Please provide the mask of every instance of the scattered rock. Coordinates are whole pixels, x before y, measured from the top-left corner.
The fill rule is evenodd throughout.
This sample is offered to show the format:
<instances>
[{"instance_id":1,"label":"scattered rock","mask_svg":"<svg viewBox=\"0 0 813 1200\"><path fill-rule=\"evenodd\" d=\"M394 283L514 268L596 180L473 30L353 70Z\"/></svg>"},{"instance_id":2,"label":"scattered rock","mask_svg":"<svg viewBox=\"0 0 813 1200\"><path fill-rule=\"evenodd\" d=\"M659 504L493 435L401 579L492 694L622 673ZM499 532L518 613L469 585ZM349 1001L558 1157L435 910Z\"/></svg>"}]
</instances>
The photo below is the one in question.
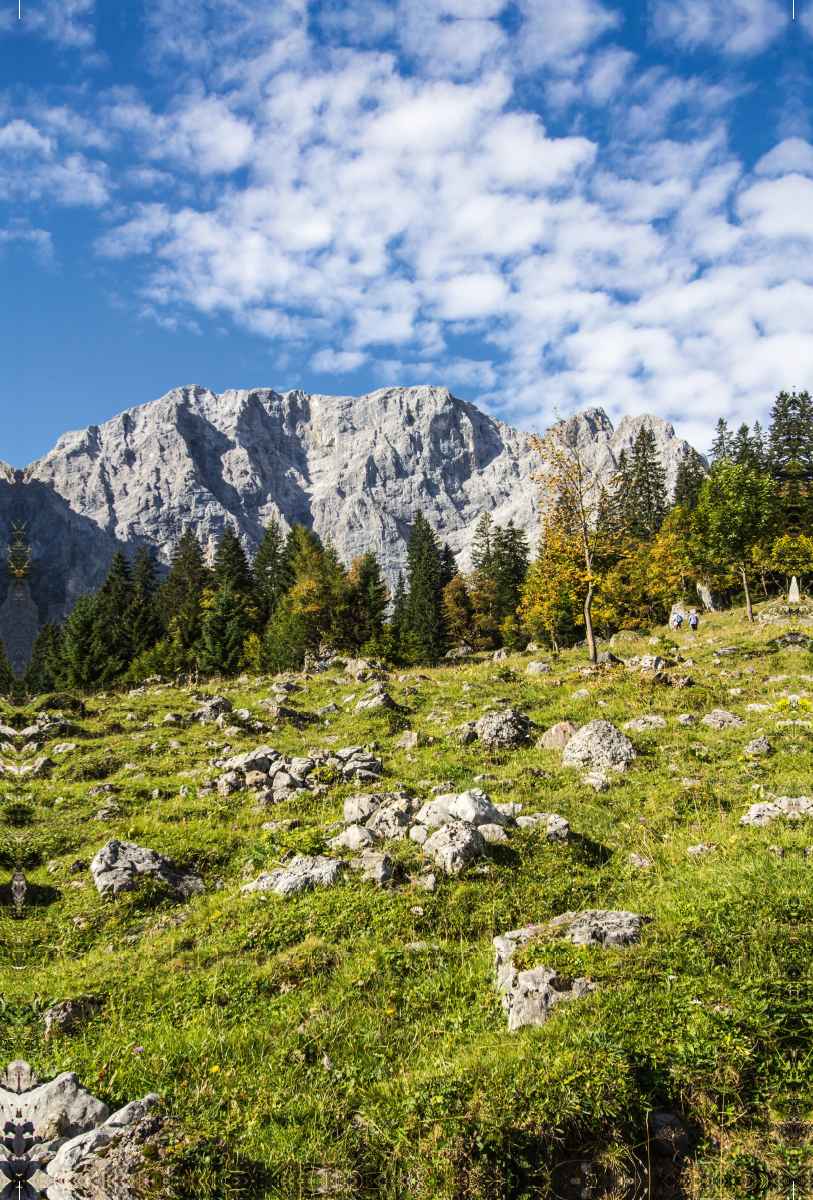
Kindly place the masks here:
<instances>
[{"instance_id":1,"label":"scattered rock","mask_svg":"<svg viewBox=\"0 0 813 1200\"><path fill-rule=\"evenodd\" d=\"M772 800L762 800L752 805L748 811L740 820L740 825L749 825L757 827L767 827L773 819L782 818L797 820L813 815L813 798L807 797L793 797L781 796Z\"/></svg>"},{"instance_id":2,"label":"scattered rock","mask_svg":"<svg viewBox=\"0 0 813 1200\"><path fill-rule=\"evenodd\" d=\"M740 728L744 727L745 723L743 719L725 710L715 708L712 712L702 717L701 722L705 725L716 730L722 730L732 728Z\"/></svg>"},{"instance_id":3,"label":"scattered rock","mask_svg":"<svg viewBox=\"0 0 813 1200\"><path fill-rule=\"evenodd\" d=\"M362 880L373 882L382 886L390 880L393 870L390 857L383 853L364 849L361 856L351 859L349 865L352 870L363 871Z\"/></svg>"},{"instance_id":4,"label":"scattered rock","mask_svg":"<svg viewBox=\"0 0 813 1200\"><path fill-rule=\"evenodd\" d=\"M102 1007L100 1001L84 996L76 999L71 999L57 1003L48 1009L43 1015L46 1040L54 1032L65 1032L77 1025L87 1022L99 1013Z\"/></svg>"},{"instance_id":5,"label":"scattered rock","mask_svg":"<svg viewBox=\"0 0 813 1200\"><path fill-rule=\"evenodd\" d=\"M678 714L677 720L680 725L688 727L694 724L696 720L695 714L691 713Z\"/></svg>"},{"instance_id":6,"label":"scattered rock","mask_svg":"<svg viewBox=\"0 0 813 1200\"><path fill-rule=\"evenodd\" d=\"M623 725L623 729L638 732L643 732L652 729L666 728L667 723L662 717L654 715L644 715L627 722Z\"/></svg>"},{"instance_id":7,"label":"scattered rock","mask_svg":"<svg viewBox=\"0 0 813 1200\"><path fill-rule=\"evenodd\" d=\"M328 844L332 850L344 848L356 852L374 844L376 840L375 835L369 830L358 824L352 824L345 829L336 837L330 840Z\"/></svg>"},{"instance_id":8,"label":"scattered rock","mask_svg":"<svg viewBox=\"0 0 813 1200\"><path fill-rule=\"evenodd\" d=\"M591 766L598 769L623 771L637 756L631 741L612 723L604 720L595 720L582 727L568 742L563 752L562 766Z\"/></svg>"},{"instance_id":9,"label":"scattered rock","mask_svg":"<svg viewBox=\"0 0 813 1200\"><path fill-rule=\"evenodd\" d=\"M714 843L701 843L696 845L687 847L686 855L693 856L700 856L717 850L718 846Z\"/></svg>"},{"instance_id":10,"label":"scattered rock","mask_svg":"<svg viewBox=\"0 0 813 1200\"><path fill-rule=\"evenodd\" d=\"M52 753L62 754L69 753L77 749L77 744L75 743L66 742L57 744L52 747Z\"/></svg>"},{"instance_id":11,"label":"scattered rock","mask_svg":"<svg viewBox=\"0 0 813 1200\"><path fill-rule=\"evenodd\" d=\"M552 669L550 664L537 661L532 661L526 666L525 675L536 676L551 673Z\"/></svg>"},{"instance_id":12,"label":"scattered rock","mask_svg":"<svg viewBox=\"0 0 813 1200\"><path fill-rule=\"evenodd\" d=\"M411 731L405 731L399 740L396 744L396 749L411 750L419 747L422 741L421 737L417 732Z\"/></svg>"},{"instance_id":13,"label":"scattered rock","mask_svg":"<svg viewBox=\"0 0 813 1200\"><path fill-rule=\"evenodd\" d=\"M263 892L271 891L278 895L285 896L293 895L317 887L331 886L337 882L341 871L348 864L343 860L319 856L304 856L298 853L286 867L261 872L255 880L241 888L241 893Z\"/></svg>"},{"instance_id":14,"label":"scattered rock","mask_svg":"<svg viewBox=\"0 0 813 1200\"><path fill-rule=\"evenodd\" d=\"M745 755L763 756L771 754L774 748L766 736L763 735L752 740L745 746Z\"/></svg>"},{"instance_id":15,"label":"scattered rock","mask_svg":"<svg viewBox=\"0 0 813 1200\"><path fill-rule=\"evenodd\" d=\"M573 721L563 721L557 723L545 732L538 740L536 744L536 749L557 750L563 750L572 738L582 727Z\"/></svg>"},{"instance_id":16,"label":"scattered rock","mask_svg":"<svg viewBox=\"0 0 813 1200\"><path fill-rule=\"evenodd\" d=\"M518 816L516 820L517 826L521 829L535 828L544 825L546 830L546 839L550 841L567 841L570 835L570 829L568 821L557 814L541 812L524 816Z\"/></svg>"},{"instance_id":17,"label":"scattered rock","mask_svg":"<svg viewBox=\"0 0 813 1200\"><path fill-rule=\"evenodd\" d=\"M613 655L610 651L601 651L597 657L597 663L600 665L612 667L618 665L623 665L622 660Z\"/></svg>"},{"instance_id":18,"label":"scattered rock","mask_svg":"<svg viewBox=\"0 0 813 1200\"><path fill-rule=\"evenodd\" d=\"M629 861L632 866L637 869L645 869L650 867L653 865L651 860L636 853L631 853L629 856Z\"/></svg>"},{"instance_id":19,"label":"scattered rock","mask_svg":"<svg viewBox=\"0 0 813 1200\"><path fill-rule=\"evenodd\" d=\"M579 702L587 700L590 698L590 692L586 689L580 689L573 693L572 699Z\"/></svg>"},{"instance_id":20,"label":"scattered rock","mask_svg":"<svg viewBox=\"0 0 813 1200\"><path fill-rule=\"evenodd\" d=\"M558 931L574 945L598 946L606 949L612 949L637 944L641 928L647 923L651 922L653 918L623 910L597 910L591 909L580 912L567 912L551 921L550 926L553 930Z\"/></svg>"},{"instance_id":21,"label":"scattered rock","mask_svg":"<svg viewBox=\"0 0 813 1200\"><path fill-rule=\"evenodd\" d=\"M456 822L441 827L425 841L423 848L425 853L433 857L435 863L448 874L459 874L466 864L474 859L483 855L485 848L485 842L477 827L467 822Z\"/></svg>"},{"instance_id":22,"label":"scattered rock","mask_svg":"<svg viewBox=\"0 0 813 1200\"><path fill-rule=\"evenodd\" d=\"M529 740L530 722L527 716L510 707L500 712L486 714L475 723L474 730L481 743L490 748L507 748L522 744Z\"/></svg>"},{"instance_id":23,"label":"scattered rock","mask_svg":"<svg viewBox=\"0 0 813 1200\"><path fill-rule=\"evenodd\" d=\"M513 966L512 959L517 949L531 939L538 932L539 926L515 931L494 938L497 990L503 993L502 1007L508 1013L508 1031L514 1031L526 1025L543 1025L551 1008L556 1004L570 1001L587 995L591 989L590 981L585 978L570 980L559 977L554 969L542 965L521 973Z\"/></svg>"},{"instance_id":24,"label":"scattered rock","mask_svg":"<svg viewBox=\"0 0 813 1200\"><path fill-rule=\"evenodd\" d=\"M97 852L90 865L91 874L98 892L102 896L116 895L136 889L144 878L149 878L165 887L174 897L183 899L205 892L203 880L196 872L179 870L174 861L153 850L140 847L133 843L111 840Z\"/></svg>"}]
</instances>

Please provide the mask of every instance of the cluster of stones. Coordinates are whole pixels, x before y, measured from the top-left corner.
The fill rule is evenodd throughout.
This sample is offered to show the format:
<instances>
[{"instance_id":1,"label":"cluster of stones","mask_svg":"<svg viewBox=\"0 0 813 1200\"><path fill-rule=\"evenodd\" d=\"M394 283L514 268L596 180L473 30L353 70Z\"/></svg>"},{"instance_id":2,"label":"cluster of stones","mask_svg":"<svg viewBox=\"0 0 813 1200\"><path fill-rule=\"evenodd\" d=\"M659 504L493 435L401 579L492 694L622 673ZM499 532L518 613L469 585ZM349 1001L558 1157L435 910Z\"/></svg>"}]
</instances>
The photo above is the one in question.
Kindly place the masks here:
<instances>
[{"instance_id":1,"label":"cluster of stones","mask_svg":"<svg viewBox=\"0 0 813 1200\"><path fill-rule=\"evenodd\" d=\"M247 788L258 790L258 804L262 806L291 798L303 790L315 791L317 785L310 779L317 767L324 766L336 771L344 781L354 779L360 782L373 782L378 780L383 770L383 760L361 746L346 747L333 751L311 750L308 758L288 758L266 744L252 750L226 759L214 758L211 762L212 767L222 772L215 785L219 793L224 796Z\"/></svg>"},{"instance_id":2,"label":"cluster of stones","mask_svg":"<svg viewBox=\"0 0 813 1200\"><path fill-rule=\"evenodd\" d=\"M154 1093L132 1102L111 1115L106 1105L91 1095L73 1072L65 1072L43 1085L29 1065L19 1060L10 1063L0 1075L0 1118L3 1122L3 1156L0 1160L0 1195L15 1200L88 1200L115 1195L118 1200L135 1200L127 1181L144 1156L144 1147L159 1134L164 1121L158 1111L159 1099Z\"/></svg>"}]
</instances>

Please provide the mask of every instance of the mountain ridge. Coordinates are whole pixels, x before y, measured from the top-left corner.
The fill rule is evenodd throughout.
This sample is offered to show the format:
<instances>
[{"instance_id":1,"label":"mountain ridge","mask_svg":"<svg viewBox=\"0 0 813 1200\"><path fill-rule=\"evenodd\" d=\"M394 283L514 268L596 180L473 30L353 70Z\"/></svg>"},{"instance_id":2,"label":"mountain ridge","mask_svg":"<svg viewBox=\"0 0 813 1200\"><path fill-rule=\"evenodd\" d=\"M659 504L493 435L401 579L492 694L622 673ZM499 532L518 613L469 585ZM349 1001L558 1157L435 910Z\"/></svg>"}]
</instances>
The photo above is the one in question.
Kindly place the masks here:
<instances>
[{"instance_id":1,"label":"mountain ridge","mask_svg":"<svg viewBox=\"0 0 813 1200\"><path fill-rule=\"evenodd\" d=\"M98 589L117 548L131 554L146 542L165 566L186 523L192 525L209 558L229 523L249 553L255 553L264 526L273 514L285 529L298 520L325 537L330 533L344 562L372 548L391 587L405 564L407 537L415 508L421 508L443 542L448 540L463 570L470 565L471 532L485 510L501 525L511 519L534 540L537 522L533 473L541 464L528 443L530 435L484 413L442 387L383 388L357 398L258 388L215 393L200 385L187 385L83 430L65 431L51 451L23 469L0 466L0 523L8 535L14 523L25 523L31 554L30 592L41 622L64 617L80 594ZM629 450L642 423L653 429L670 488L690 447L668 421L647 414L623 418L616 429L602 409L593 407L578 415L581 441L593 466L609 479L621 449ZM0 610L0 633L6 628L4 605Z\"/></svg>"}]
</instances>

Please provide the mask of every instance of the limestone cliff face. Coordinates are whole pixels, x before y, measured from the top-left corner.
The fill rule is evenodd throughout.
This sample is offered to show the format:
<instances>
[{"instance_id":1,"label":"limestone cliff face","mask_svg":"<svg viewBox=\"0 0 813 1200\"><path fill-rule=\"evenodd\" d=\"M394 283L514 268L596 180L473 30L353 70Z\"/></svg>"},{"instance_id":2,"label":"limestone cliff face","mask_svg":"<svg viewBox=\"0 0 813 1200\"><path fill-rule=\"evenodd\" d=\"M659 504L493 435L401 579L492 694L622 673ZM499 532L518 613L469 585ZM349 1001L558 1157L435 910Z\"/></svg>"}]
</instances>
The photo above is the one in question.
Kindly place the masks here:
<instances>
[{"instance_id":1,"label":"limestone cliff face","mask_svg":"<svg viewBox=\"0 0 813 1200\"><path fill-rule=\"evenodd\" d=\"M473 527L486 510L502 525L512 518L535 541L537 526L533 474L540 462L528 447L528 435L488 416L439 387L388 388L357 398L255 390L215 393L190 385L89 429L64 434L50 453L24 470L0 475L0 522L12 511L26 521L33 566L31 590L42 620L63 617L81 593L99 587L117 547L133 552L146 541L165 564L188 522L211 554L228 524L237 531L246 549L253 553L272 514L285 529L298 520L313 528L323 539L330 533L346 563L369 547L379 556L391 587L405 561L406 540L414 511L420 506L442 540L450 543L462 568L468 567ZM580 415L583 444L596 465L610 477L622 447L629 448L642 422L652 426L671 487L679 464L691 449L666 421L647 416L623 419L616 431L602 410L595 407Z\"/></svg>"}]
</instances>

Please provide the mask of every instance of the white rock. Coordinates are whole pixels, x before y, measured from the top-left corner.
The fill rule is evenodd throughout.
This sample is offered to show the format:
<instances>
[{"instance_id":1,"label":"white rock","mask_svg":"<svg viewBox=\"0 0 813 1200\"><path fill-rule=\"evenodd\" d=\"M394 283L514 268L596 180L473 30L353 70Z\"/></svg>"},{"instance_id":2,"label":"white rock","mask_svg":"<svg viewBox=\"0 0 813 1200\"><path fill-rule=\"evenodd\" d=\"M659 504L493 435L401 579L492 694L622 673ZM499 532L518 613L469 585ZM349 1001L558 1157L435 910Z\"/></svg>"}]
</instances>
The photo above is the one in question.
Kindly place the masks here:
<instances>
[{"instance_id":1,"label":"white rock","mask_svg":"<svg viewBox=\"0 0 813 1200\"><path fill-rule=\"evenodd\" d=\"M468 862L484 854L485 843L478 829L466 822L455 822L443 826L428 838L423 847L425 853L432 856L436 864L448 874L458 874Z\"/></svg>"},{"instance_id":2,"label":"white rock","mask_svg":"<svg viewBox=\"0 0 813 1200\"><path fill-rule=\"evenodd\" d=\"M481 835L487 844L495 844L506 843L509 839L507 834L502 826L497 824L483 824L478 827Z\"/></svg>"}]
</instances>

